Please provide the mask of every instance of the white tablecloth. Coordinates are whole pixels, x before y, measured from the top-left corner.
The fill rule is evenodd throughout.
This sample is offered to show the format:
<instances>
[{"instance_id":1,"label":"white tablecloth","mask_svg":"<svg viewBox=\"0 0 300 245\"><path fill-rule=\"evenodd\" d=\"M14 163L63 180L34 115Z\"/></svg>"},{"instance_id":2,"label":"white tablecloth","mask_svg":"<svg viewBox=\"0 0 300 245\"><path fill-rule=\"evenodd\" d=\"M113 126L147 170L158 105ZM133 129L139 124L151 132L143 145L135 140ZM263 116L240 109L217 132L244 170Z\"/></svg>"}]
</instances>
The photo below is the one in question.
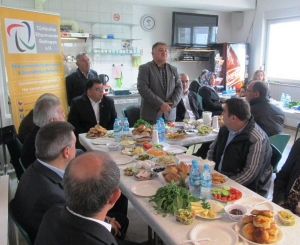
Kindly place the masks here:
<instances>
[{"instance_id":1,"label":"white tablecloth","mask_svg":"<svg viewBox=\"0 0 300 245\"><path fill-rule=\"evenodd\" d=\"M189 234L191 230L195 225L203 223L211 224L216 223L224 225L233 228L236 223L230 220L227 216L223 216L222 218L214 220L208 220L197 217L195 221L192 225L184 225L175 221L175 216L170 214L165 218L154 209L152 203L149 203L149 198L139 197L131 192L131 186L137 182L133 177L124 175L122 170L129 166L133 166L134 163L130 163L125 165L120 165L121 176L120 187L123 193L129 200L143 219L158 235L164 242L166 244L174 245L179 244L184 240L189 239ZM279 245L299 245L298 234L300 230L300 218L296 216L296 224L290 227L281 225L280 221L277 222L283 233L283 240L277 243ZM226 185L237 188L242 191L243 197L241 198L252 197L257 197L264 198L232 180L228 179ZM95 150L108 151L108 149L104 146L92 145L92 139L85 138L85 134L81 134L79 137L81 144L88 150ZM109 151L112 156L116 156L121 155L120 151ZM160 186L164 186L157 177L150 181L158 183ZM275 212L282 209L282 208L277 205L272 203ZM240 239L239 245L248 245L248 243L244 242ZM220 245L227 245L224 243L220 243Z\"/></svg>"}]
</instances>

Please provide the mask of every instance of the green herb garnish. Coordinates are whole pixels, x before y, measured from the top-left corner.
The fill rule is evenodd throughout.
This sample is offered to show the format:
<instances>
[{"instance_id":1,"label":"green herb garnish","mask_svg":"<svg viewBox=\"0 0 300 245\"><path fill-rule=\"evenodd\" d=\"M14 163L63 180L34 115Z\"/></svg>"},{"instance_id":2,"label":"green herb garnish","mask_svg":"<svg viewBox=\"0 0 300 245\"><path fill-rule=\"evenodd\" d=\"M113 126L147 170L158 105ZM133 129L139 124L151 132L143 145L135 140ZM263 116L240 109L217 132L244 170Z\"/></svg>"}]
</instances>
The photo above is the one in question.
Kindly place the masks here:
<instances>
[{"instance_id":1,"label":"green herb garnish","mask_svg":"<svg viewBox=\"0 0 300 245\"><path fill-rule=\"evenodd\" d=\"M144 125L148 128L151 128L151 125L146 121L142 119L138 119L136 123L134 124L134 128L136 128L140 125Z\"/></svg>"}]
</instances>

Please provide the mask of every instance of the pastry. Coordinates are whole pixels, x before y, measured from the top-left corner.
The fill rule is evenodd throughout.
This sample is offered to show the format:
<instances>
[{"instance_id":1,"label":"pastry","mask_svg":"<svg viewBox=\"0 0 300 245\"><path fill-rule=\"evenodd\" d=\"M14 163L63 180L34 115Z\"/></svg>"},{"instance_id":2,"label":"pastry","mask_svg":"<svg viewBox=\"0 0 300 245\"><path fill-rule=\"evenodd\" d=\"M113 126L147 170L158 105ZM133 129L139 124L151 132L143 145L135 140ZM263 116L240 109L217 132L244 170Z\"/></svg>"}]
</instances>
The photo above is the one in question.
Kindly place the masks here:
<instances>
[{"instance_id":1,"label":"pastry","mask_svg":"<svg viewBox=\"0 0 300 245\"><path fill-rule=\"evenodd\" d=\"M254 241L254 237L253 235L255 228L255 226L251 223L246 224L243 228L243 233L246 239L251 240L249 241Z\"/></svg>"},{"instance_id":2,"label":"pastry","mask_svg":"<svg viewBox=\"0 0 300 245\"><path fill-rule=\"evenodd\" d=\"M241 220L243 224L252 223L253 221L253 217L255 216L251 215L246 215L241 219L243 220Z\"/></svg>"},{"instance_id":3,"label":"pastry","mask_svg":"<svg viewBox=\"0 0 300 245\"><path fill-rule=\"evenodd\" d=\"M268 210L254 210L250 212L252 213L251 214L255 215L259 215L268 216L266 217L272 218L274 217L274 213Z\"/></svg>"},{"instance_id":4,"label":"pastry","mask_svg":"<svg viewBox=\"0 0 300 245\"><path fill-rule=\"evenodd\" d=\"M271 224L271 222L270 218L262 215L258 215L253 218L253 222L254 226L259 227L266 229L270 228Z\"/></svg>"},{"instance_id":5,"label":"pastry","mask_svg":"<svg viewBox=\"0 0 300 245\"><path fill-rule=\"evenodd\" d=\"M269 233L264 229L260 227L261 228L255 228L254 232L253 233L254 241L258 243L266 243L269 239Z\"/></svg>"},{"instance_id":6,"label":"pastry","mask_svg":"<svg viewBox=\"0 0 300 245\"><path fill-rule=\"evenodd\" d=\"M170 173L166 174L163 174L165 181L169 183L170 182L172 181L177 182L179 181L180 177L177 173Z\"/></svg>"}]
</instances>

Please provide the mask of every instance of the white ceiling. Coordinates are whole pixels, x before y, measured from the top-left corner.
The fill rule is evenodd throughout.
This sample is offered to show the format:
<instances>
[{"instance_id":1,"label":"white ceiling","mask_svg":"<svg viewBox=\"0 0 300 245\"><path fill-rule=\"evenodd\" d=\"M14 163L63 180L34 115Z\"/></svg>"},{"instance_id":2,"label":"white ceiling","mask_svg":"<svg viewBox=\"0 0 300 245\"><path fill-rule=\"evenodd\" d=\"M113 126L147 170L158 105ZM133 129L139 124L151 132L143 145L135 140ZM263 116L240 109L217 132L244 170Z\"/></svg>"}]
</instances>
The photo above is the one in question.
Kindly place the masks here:
<instances>
[{"instance_id":1,"label":"white ceiling","mask_svg":"<svg viewBox=\"0 0 300 245\"><path fill-rule=\"evenodd\" d=\"M178 8L198 10L203 10L216 11L225 12L244 11L251 10L255 9L256 1L258 0L110 0L113 2L128 3L128 4L148 6L165 7Z\"/></svg>"}]
</instances>

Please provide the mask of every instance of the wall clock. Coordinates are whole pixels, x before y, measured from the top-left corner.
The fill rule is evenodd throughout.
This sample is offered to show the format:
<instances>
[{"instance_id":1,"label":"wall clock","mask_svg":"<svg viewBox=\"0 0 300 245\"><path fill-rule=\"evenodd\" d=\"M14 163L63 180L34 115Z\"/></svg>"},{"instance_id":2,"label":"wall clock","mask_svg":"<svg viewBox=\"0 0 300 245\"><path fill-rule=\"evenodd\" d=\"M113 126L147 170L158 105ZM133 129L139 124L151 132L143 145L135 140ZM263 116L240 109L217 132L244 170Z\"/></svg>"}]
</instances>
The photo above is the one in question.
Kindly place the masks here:
<instances>
[{"instance_id":1,"label":"wall clock","mask_svg":"<svg viewBox=\"0 0 300 245\"><path fill-rule=\"evenodd\" d=\"M142 28L146 31L150 31L153 30L153 29L155 25L155 21L153 17L149 15L144 15L141 20L141 24Z\"/></svg>"}]
</instances>

